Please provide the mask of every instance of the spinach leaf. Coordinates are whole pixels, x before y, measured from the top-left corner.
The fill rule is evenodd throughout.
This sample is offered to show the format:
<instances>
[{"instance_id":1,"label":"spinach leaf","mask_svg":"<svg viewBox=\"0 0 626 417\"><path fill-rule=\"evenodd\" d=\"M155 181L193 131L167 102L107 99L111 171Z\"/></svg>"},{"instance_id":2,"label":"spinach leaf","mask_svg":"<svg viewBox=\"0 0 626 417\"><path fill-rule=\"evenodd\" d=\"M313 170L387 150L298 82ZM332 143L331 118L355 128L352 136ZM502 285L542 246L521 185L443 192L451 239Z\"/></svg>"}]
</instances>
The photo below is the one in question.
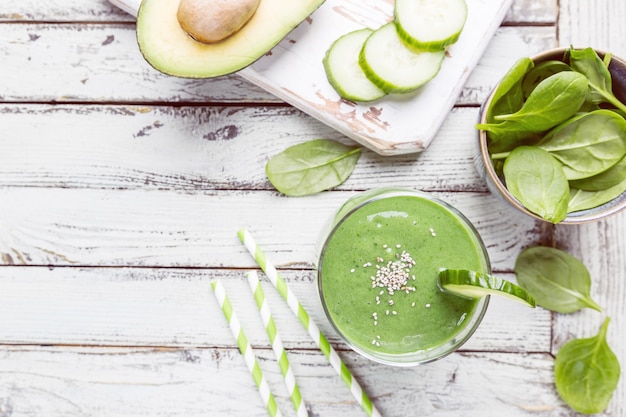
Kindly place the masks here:
<instances>
[{"instance_id":1,"label":"spinach leaf","mask_svg":"<svg viewBox=\"0 0 626 417\"><path fill-rule=\"evenodd\" d=\"M602 191L617 185L626 179L626 157L623 157L617 164L605 171L592 177L570 181L571 187L586 191Z\"/></svg>"},{"instance_id":2,"label":"spinach leaf","mask_svg":"<svg viewBox=\"0 0 626 417\"><path fill-rule=\"evenodd\" d=\"M595 191L587 191L571 188L570 191L570 200L568 204L568 213L590 209L602 205L611 201L619 196L626 191L626 179L614 186L603 190Z\"/></svg>"},{"instance_id":3,"label":"spinach leaf","mask_svg":"<svg viewBox=\"0 0 626 417\"><path fill-rule=\"evenodd\" d=\"M568 180L573 180L591 177L607 170L619 162L626 154L626 120L613 112L606 110L597 110L571 119L549 132L537 146L547 151L563 164L563 169Z\"/></svg>"},{"instance_id":4,"label":"spinach leaf","mask_svg":"<svg viewBox=\"0 0 626 417\"><path fill-rule=\"evenodd\" d=\"M539 132L551 129L574 115L585 101L588 90L588 84L585 76L574 71L564 71L550 76L539 83L524 103L521 109L514 113L494 116L495 121L515 121L525 127L526 131Z\"/></svg>"},{"instance_id":5,"label":"spinach leaf","mask_svg":"<svg viewBox=\"0 0 626 417\"><path fill-rule=\"evenodd\" d=\"M543 218L554 223L558 223L566 217L569 198L569 186L560 163L547 152L537 147L521 146L514 149L505 160L503 170L507 189L525 208Z\"/></svg>"},{"instance_id":6,"label":"spinach leaf","mask_svg":"<svg viewBox=\"0 0 626 417\"><path fill-rule=\"evenodd\" d=\"M539 63L527 72L523 80L522 85L523 95L526 99L539 83L550 76L562 71L570 71L572 70L567 64L562 61L556 60L547 60Z\"/></svg>"},{"instance_id":7,"label":"spinach leaf","mask_svg":"<svg viewBox=\"0 0 626 417\"><path fill-rule=\"evenodd\" d=\"M488 147L495 152L501 152L513 149L514 147L524 143L533 138L533 133L528 131L522 126L517 123L508 121L501 123L494 123L494 116L497 115L514 113L522 107L525 98L522 88L522 82L526 74L534 65L532 59L526 57L518 60L507 72L492 93L489 106L484 111L486 115L485 119L487 123L481 124L477 124L476 128L487 132Z\"/></svg>"},{"instance_id":8,"label":"spinach leaf","mask_svg":"<svg viewBox=\"0 0 626 417\"><path fill-rule=\"evenodd\" d=\"M618 384L621 371L620 365L616 356L609 346L606 339L608 326L610 319L606 317L597 335L593 337L572 340L563 345L556 355L554 367L555 383L558 394L568 405L578 412L586 414L595 414L604 411L607 407Z\"/></svg>"},{"instance_id":9,"label":"spinach leaf","mask_svg":"<svg viewBox=\"0 0 626 417\"><path fill-rule=\"evenodd\" d=\"M534 65L532 59L525 57L518 60L507 72L497 86L493 93L490 106L487 110L487 122L492 124L494 115L514 113L522 107L524 100L524 96L522 86L522 82L526 74Z\"/></svg>"},{"instance_id":10,"label":"spinach leaf","mask_svg":"<svg viewBox=\"0 0 626 417\"><path fill-rule=\"evenodd\" d=\"M570 65L573 70L582 74L587 77L589 81L589 85L592 90L593 100L596 103L606 102L611 104L626 113L626 105L616 98L612 91L612 79L608 67L612 56L608 54L603 61L592 48L587 48L580 50L570 48L569 53L570 61Z\"/></svg>"},{"instance_id":11,"label":"spinach leaf","mask_svg":"<svg viewBox=\"0 0 626 417\"><path fill-rule=\"evenodd\" d=\"M598 311L603 309L590 297L591 279L588 269L582 262L566 252L555 248L541 246L529 247L521 252L516 261L514 268L518 284L525 289L535 298L536 304L544 308L561 313L571 313L584 308L591 308Z\"/></svg>"},{"instance_id":12,"label":"spinach leaf","mask_svg":"<svg viewBox=\"0 0 626 417\"><path fill-rule=\"evenodd\" d=\"M485 124L479 124L476 126L478 129L487 131L487 142L490 153L497 153L506 152L511 150L518 146L526 145L530 145L538 142L541 138L537 133L527 131L524 126L514 121L506 121L501 123Z\"/></svg>"},{"instance_id":13,"label":"spinach leaf","mask_svg":"<svg viewBox=\"0 0 626 417\"><path fill-rule=\"evenodd\" d=\"M290 147L270 159L266 165L266 174L269 180L278 191L290 196L300 196L317 193L334 187L344 182L352 172L360 156L360 147L349 147L334 141L323 139L317 139Z\"/></svg>"}]
</instances>

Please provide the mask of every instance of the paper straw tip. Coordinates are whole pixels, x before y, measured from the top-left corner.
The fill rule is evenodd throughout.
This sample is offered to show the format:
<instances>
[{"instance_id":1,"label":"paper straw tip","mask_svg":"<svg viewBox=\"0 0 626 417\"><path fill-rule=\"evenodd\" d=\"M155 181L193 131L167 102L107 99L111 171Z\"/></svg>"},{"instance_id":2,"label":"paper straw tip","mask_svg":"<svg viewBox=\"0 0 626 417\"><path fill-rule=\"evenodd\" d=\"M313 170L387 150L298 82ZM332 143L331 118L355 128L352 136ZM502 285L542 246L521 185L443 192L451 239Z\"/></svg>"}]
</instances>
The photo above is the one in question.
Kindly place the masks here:
<instances>
[{"instance_id":1,"label":"paper straw tip","mask_svg":"<svg viewBox=\"0 0 626 417\"><path fill-rule=\"evenodd\" d=\"M237 234L239 238L242 242L244 241L244 237L247 231L247 229L246 228L242 228L237 231Z\"/></svg>"}]
</instances>

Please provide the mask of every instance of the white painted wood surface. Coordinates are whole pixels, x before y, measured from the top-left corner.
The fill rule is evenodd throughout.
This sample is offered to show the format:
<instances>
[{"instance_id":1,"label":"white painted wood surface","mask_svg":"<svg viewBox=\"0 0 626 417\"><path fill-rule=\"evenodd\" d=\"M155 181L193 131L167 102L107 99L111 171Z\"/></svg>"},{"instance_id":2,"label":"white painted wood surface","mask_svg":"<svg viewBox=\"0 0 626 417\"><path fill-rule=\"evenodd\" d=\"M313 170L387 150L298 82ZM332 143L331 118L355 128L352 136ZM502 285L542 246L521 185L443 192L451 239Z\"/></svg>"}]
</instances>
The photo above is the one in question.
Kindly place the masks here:
<instances>
[{"instance_id":1,"label":"white painted wood surface","mask_svg":"<svg viewBox=\"0 0 626 417\"><path fill-rule=\"evenodd\" d=\"M265 161L288 146L321 136L352 144L349 138L237 76L205 81L172 79L152 71L137 52L132 19L105 0L0 1L0 249L0 417L49 416L263 416L267 414L209 288L211 279L223 279L285 416L295 416L242 272L256 266L234 235L241 226L249 228L385 416L500 417L577 417L555 394L552 371L554 354L567 339L594 335L604 315L612 316L608 339L624 367L626 363L626 232L625 213L596 224L554 228L520 216L490 194L473 168L474 126L480 104L498 79L517 58L571 42L612 49L617 55L626 56L621 0L598 0L591 19L585 0L547 0L516 1L470 77L432 144L421 154L386 157L365 149L351 178L335 190L303 198L287 198L273 191L263 172ZM476 334L460 351L440 361L418 368L398 369L372 363L354 354L338 339L323 316L315 290L313 265L314 248L321 225L337 206L355 192L381 184L425 189L455 204L474 222L488 247L495 272L513 281L512 267L518 252L529 245L546 244L564 248L585 261L593 277L592 295L606 310L562 315L492 299L488 313ZM266 292L311 416L365 415L275 291L264 281ZM624 375L604 417L623 416L626 379Z\"/></svg>"}]
</instances>

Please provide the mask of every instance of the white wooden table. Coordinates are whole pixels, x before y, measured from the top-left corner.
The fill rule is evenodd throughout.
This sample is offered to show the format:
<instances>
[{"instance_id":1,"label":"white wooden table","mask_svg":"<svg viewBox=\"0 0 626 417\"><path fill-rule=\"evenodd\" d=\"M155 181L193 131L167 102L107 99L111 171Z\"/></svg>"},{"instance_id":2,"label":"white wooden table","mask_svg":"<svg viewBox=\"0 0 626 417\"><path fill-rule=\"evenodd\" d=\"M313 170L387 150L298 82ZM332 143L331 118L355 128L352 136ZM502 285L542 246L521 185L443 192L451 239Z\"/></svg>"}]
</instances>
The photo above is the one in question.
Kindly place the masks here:
<instances>
[{"instance_id":1,"label":"white wooden table","mask_svg":"<svg viewBox=\"0 0 626 417\"><path fill-rule=\"evenodd\" d=\"M157 73L143 61L136 45L133 18L103 0L0 0L0 417L105 416L267 416L248 371L208 286L215 277L223 279L284 415L295 415L243 274L258 267L237 239L236 230L246 226L281 270L285 278L384 416L493 417L577 416L558 398L553 383L553 356L567 339L595 335L605 314L610 316L609 342L626 368L626 213L595 224L567 227L550 227L517 214L491 194L473 168L474 127L480 104L498 79L517 58L561 45L593 46L626 58L626 4L621 0L517 0L472 75L434 142L421 154L384 157L366 149L350 179L335 190L304 198L287 198L274 191L264 175L264 165L270 157L290 145L321 137L353 143L338 133L235 75L208 81L175 79ZM512 266L521 249L535 244L555 245L583 259L593 276L592 296L607 309L603 315L591 310L565 316L494 299L478 332L458 353L426 366L399 369L372 363L349 350L336 336L322 314L314 285L313 250L320 228L335 208L355 192L381 185L410 187L430 191L455 205L472 220L486 242L495 272L513 281ZM310 416L363 416L352 396L269 283L263 283ZM605 416L624 416L626 385L624 375Z\"/></svg>"}]
</instances>

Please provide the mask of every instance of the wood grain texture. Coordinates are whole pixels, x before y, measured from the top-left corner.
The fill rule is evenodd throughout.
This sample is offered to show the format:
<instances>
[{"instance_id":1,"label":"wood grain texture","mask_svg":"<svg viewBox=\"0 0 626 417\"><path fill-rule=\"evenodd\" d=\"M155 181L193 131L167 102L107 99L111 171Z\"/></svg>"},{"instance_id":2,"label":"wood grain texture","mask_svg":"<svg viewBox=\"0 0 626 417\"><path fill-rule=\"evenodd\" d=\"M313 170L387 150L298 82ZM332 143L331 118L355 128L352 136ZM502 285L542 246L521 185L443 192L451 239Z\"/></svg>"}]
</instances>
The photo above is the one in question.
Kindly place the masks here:
<instances>
[{"instance_id":1,"label":"wood grain texture","mask_svg":"<svg viewBox=\"0 0 626 417\"><path fill-rule=\"evenodd\" d=\"M91 106L67 105L7 105L0 107L0 122L5 128L5 141L0 157L0 185L15 187L51 187L128 189L215 190L224 189L273 190L264 173L265 162L287 147L318 138L332 139L351 146L355 144L327 126L290 107L203 106L199 107L135 106ZM386 158L364 149L354 172L338 190L361 190L377 186L402 186L431 191L467 191L486 192L486 186L475 169L473 156L477 149L477 132L474 126L478 116L478 108L456 108L448 117L431 148L420 155L409 155ZM40 133L45 129L54 134L54 139Z\"/></svg>"},{"instance_id":2,"label":"wood grain texture","mask_svg":"<svg viewBox=\"0 0 626 417\"><path fill-rule=\"evenodd\" d=\"M0 323L0 334L6 344L53 344L60 339L69 345L166 347L171 348L233 348L232 337L218 305L210 292L210 282L216 278L222 281L253 347L270 348L258 311L242 270L157 268L58 268L34 267L30 268L5 268L0 278L0 284L5 290L0 293L0 305L3 319ZM541 309L529 309L506 300L492 299L488 312L475 335L461 350L468 351L523 353L541 351L551 338L551 313ZM283 270L285 280L327 338L340 350L349 350L329 324L322 312L317 292L314 270ZM317 350L316 346L267 279L260 273L265 292L283 342L288 349ZM515 279L509 274L502 274L509 279Z\"/></svg>"},{"instance_id":3,"label":"wood grain texture","mask_svg":"<svg viewBox=\"0 0 626 417\"><path fill-rule=\"evenodd\" d=\"M72 23L55 24L45 23L21 24L7 23L0 26L0 38L11 40L0 44L0 56L11 56L0 69L0 98L4 101L15 102L130 102L205 103L210 102L233 103L253 102L260 103L283 103L279 99L237 75L204 80L184 79L163 75L151 67L142 57L136 42L134 26L117 23L99 23L87 25ZM457 102L464 105L480 105L497 81L519 57L532 55L555 46L555 27L513 27L500 28L487 48L483 58L468 80ZM58 77L51 83L51 77Z\"/></svg>"},{"instance_id":4,"label":"wood grain texture","mask_svg":"<svg viewBox=\"0 0 626 417\"><path fill-rule=\"evenodd\" d=\"M4 1L0 3L0 21L10 21L25 22L42 21L65 22L134 22L134 18L121 10L106 0L95 0L87 2L82 0L59 0L53 1L31 0L23 0L13 3ZM541 1L537 0L514 0L512 7L506 18L505 23L554 23L556 16L556 0Z\"/></svg>"},{"instance_id":5,"label":"wood grain texture","mask_svg":"<svg viewBox=\"0 0 626 417\"><path fill-rule=\"evenodd\" d=\"M0 409L8 410L4 415L34 417L52 409L65 416L160 416L183 415L187 416L226 415L235 417L267 415L241 357L236 350L213 349L63 348L14 348L6 346L0 349L0 363L3 369L0 381ZM521 417L568 415L565 407L551 390L551 358L544 354L519 355L507 354L454 354L445 361L419 368L398 369L372 364L352 353L342 351L342 356L383 414L388 417L412 415L447 417L498 417L502 415ZM290 361L309 413L313 416L349 416L362 417L363 413L320 352L310 351L295 351L290 353ZM271 351L257 348L256 353L284 416L294 415Z\"/></svg>"},{"instance_id":6,"label":"wood grain texture","mask_svg":"<svg viewBox=\"0 0 626 417\"><path fill-rule=\"evenodd\" d=\"M567 47L571 45L582 48L591 47L610 52L622 58L626 57L626 27L623 23L626 15L626 3L620 0L598 0L591 2L584 0L560 0L559 37L560 44Z\"/></svg>"},{"instance_id":7,"label":"wood grain texture","mask_svg":"<svg viewBox=\"0 0 626 417\"><path fill-rule=\"evenodd\" d=\"M302 198L282 198L271 192L180 192L160 190L122 190L6 188L0 203L0 249L3 264L13 265L174 266L203 267L250 267L254 264L237 239L236 231L247 226L272 255L276 264L309 267L315 260L315 244L324 225L333 213L353 192L333 192ZM469 193L434 193L466 214L479 231L490 254L494 270L511 270L518 251L542 238L539 227L530 217L510 216L510 207L498 206L498 200L489 195Z\"/></svg>"}]
</instances>

